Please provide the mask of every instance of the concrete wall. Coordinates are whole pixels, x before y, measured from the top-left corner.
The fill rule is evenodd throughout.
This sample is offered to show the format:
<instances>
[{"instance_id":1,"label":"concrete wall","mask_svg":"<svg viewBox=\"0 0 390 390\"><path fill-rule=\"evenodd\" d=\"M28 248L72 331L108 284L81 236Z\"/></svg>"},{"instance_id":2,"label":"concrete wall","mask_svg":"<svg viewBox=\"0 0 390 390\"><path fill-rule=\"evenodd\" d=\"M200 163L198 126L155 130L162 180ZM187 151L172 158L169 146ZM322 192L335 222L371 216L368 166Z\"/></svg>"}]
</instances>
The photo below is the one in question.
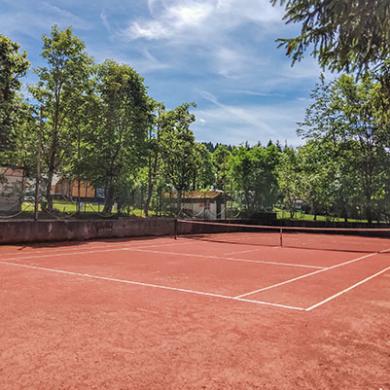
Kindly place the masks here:
<instances>
[{"instance_id":1,"label":"concrete wall","mask_svg":"<svg viewBox=\"0 0 390 390\"><path fill-rule=\"evenodd\" d=\"M0 221L0 244L15 243L50 242L51 241L65 241L69 240L80 241L99 238L117 238L147 236L174 235L174 219L170 218L122 218L115 220L102 220L98 221L86 220L52 221L23 221L19 220L11 221Z\"/></svg>"}]
</instances>

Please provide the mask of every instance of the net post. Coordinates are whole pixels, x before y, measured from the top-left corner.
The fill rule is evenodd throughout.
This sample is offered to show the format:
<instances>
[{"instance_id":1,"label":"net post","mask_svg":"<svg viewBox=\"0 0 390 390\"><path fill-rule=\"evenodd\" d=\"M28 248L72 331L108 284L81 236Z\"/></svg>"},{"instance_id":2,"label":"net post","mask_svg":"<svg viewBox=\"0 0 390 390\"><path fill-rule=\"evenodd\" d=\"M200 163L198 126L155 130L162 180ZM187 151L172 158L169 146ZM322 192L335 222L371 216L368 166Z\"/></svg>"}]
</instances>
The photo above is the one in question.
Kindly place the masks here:
<instances>
[{"instance_id":1,"label":"net post","mask_svg":"<svg viewBox=\"0 0 390 390\"><path fill-rule=\"evenodd\" d=\"M280 247L283 247L283 229L284 228L280 227Z\"/></svg>"}]
</instances>

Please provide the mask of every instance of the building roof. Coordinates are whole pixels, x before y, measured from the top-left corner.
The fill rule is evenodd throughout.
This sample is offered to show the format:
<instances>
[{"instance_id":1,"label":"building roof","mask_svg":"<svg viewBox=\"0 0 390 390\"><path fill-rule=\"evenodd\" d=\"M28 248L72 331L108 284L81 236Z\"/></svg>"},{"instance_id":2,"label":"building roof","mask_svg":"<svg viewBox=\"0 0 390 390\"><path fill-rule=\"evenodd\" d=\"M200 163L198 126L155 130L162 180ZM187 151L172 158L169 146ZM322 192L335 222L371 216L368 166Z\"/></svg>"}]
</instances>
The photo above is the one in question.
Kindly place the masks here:
<instances>
[{"instance_id":1,"label":"building roof","mask_svg":"<svg viewBox=\"0 0 390 390\"><path fill-rule=\"evenodd\" d=\"M192 191L184 192L182 196L182 201L189 200L215 200L218 198L225 197L225 195L223 191L215 190L213 191ZM164 198L176 198L176 193L165 193L163 194Z\"/></svg>"},{"instance_id":2,"label":"building roof","mask_svg":"<svg viewBox=\"0 0 390 390\"><path fill-rule=\"evenodd\" d=\"M7 177L19 177L23 178L24 176L24 171L22 168L18 168L7 166L4 166L0 167L0 175L3 175Z\"/></svg>"}]
</instances>

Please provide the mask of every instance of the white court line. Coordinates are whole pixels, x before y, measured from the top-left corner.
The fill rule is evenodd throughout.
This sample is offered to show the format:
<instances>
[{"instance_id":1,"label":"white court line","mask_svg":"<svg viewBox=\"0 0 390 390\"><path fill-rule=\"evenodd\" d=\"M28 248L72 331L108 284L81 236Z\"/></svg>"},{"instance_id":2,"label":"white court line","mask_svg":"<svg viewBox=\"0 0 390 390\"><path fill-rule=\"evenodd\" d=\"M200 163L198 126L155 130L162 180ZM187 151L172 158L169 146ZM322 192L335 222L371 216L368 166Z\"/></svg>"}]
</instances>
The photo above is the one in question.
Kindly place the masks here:
<instances>
[{"instance_id":1,"label":"white court line","mask_svg":"<svg viewBox=\"0 0 390 390\"><path fill-rule=\"evenodd\" d=\"M235 301L275 307L292 310L301 311L305 311L305 308L262 301L246 299L242 299L225 295L188 289L171 287L163 285L142 282L130 280L94 275L63 270L32 265L21 264L3 261L0 261L0 265L10 266L41 271L61 274L80 277L106 281L146 287L166 290L196 295Z\"/></svg>"},{"instance_id":2,"label":"white court line","mask_svg":"<svg viewBox=\"0 0 390 390\"><path fill-rule=\"evenodd\" d=\"M390 266L364 279L345 289L327 298L322 301L315 304L305 309L305 311L310 311L323 305L350 291L355 288L382 274L390 270Z\"/></svg>"},{"instance_id":3,"label":"white court line","mask_svg":"<svg viewBox=\"0 0 390 390\"><path fill-rule=\"evenodd\" d=\"M54 249L56 253L59 252L64 253L71 252L77 249L78 245L70 246L56 247L51 247L49 246L44 249L46 250L32 250L27 252L25 256L40 254L45 254L49 251ZM102 249L104 250L110 248L114 249L115 248L128 248L133 246L128 246L131 242L133 245L137 241L127 241L128 244L122 242L118 242L117 245L101 245L89 246L87 245L83 247L81 243L80 247L80 251L93 250L98 249ZM173 238L169 238L173 241L172 242L166 243L147 245L141 245L139 248L143 249L144 248L166 246L174 246L188 244L186 243L178 243L174 242ZM8 256L17 255L13 257L16 258L19 256L24 256L24 252L8 252L2 253L0 250L0 255ZM126 246L120 246L120 244L124 244ZM135 248L138 248L136 245ZM7 260L11 258L7 258Z\"/></svg>"},{"instance_id":4,"label":"white court line","mask_svg":"<svg viewBox=\"0 0 390 390\"><path fill-rule=\"evenodd\" d=\"M264 250L264 247L260 248L259 248L242 251L239 251L224 253L224 255L229 256L239 254L243 254L255 252L259 251ZM276 246L271 248L274 248L272 249L279 248L281 247L276 247Z\"/></svg>"},{"instance_id":5,"label":"white court line","mask_svg":"<svg viewBox=\"0 0 390 390\"><path fill-rule=\"evenodd\" d=\"M298 280L302 279L324 272L354 263L374 256L385 251L380 251L382 252L377 252L373 253L357 258L325 268L309 273L275 284L262 288L243 294L235 297L237 298L241 298L256 294L257 293L269 290L287 284L294 282Z\"/></svg>"},{"instance_id":6,"label":"white court line","mask_svg":"<svg viewBox=\"0 0 390 390\"><path fill-rule=\"evenodd\" d=\"M255 260L235 258L223 257L210 255L192 254L177 252L173 252L152 250L146 249L128 248L127 251L134 251L138 252L159 254L172 255L191 257L223 261L238 262L250 263L255 264L264 264L282 266L302 268L318 269L322 270L326 267L302 264L296 263L290 263L261 260Z\"/></svg>"},{"instance_id":7,"label":"white court line","mask_svg":"<svg viewBox=\"0 0 390 390\"><path fill-rule=\"evenodd\" d=\"M130 247L132 246L126 247L127 246L121 247L113 246L112 249L107 249L87 250L87 249L79 251L60 251L60 253L49 254L45 254L41 255L36 252L31 255L25 256L17 256L0 259L5 261L14 260L18 261L19 260L26 260L38 258L44 258L57 257L78 255L87 254L92 254L101 253L127 251L130 249L140 249L152 247L158 247L175 245L181 245L183 244L170 243L166 243L168 244L152 245L141 247ZM41 253L47 253L45 250ZM98 248L100 247L95 247ZM106 248L108 247L103 247Z\"/></svg>"}]
</instances>

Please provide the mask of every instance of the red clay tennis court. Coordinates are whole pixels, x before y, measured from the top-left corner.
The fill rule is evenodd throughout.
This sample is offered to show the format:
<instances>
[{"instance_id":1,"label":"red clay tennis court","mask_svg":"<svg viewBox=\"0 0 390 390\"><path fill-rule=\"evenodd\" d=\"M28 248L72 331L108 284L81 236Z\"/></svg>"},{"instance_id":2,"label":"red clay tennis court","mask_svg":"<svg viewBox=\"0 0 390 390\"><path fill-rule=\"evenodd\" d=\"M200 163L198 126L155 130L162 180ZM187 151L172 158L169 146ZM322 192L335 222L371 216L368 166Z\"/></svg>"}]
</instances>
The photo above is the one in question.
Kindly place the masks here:
<instances>
[{"instance_id":1,"label":"red clay tennis court","mask_svg":"<svg viewBox=\"0 0 390 390\"><path fill-rule=\"evenodd\" d=\"M309 231L284 234L281 248L279 231L260 232L252 228L245 230L179 235L178 240L168 237L39 245L31 247L12 246L0 248L1 308L0 359L0 385L1 389L38 388L74 389L78 388L139 389L390 389L390 242L389 238L336 234L313 234Z\"/></svg>"}]
</instances>

